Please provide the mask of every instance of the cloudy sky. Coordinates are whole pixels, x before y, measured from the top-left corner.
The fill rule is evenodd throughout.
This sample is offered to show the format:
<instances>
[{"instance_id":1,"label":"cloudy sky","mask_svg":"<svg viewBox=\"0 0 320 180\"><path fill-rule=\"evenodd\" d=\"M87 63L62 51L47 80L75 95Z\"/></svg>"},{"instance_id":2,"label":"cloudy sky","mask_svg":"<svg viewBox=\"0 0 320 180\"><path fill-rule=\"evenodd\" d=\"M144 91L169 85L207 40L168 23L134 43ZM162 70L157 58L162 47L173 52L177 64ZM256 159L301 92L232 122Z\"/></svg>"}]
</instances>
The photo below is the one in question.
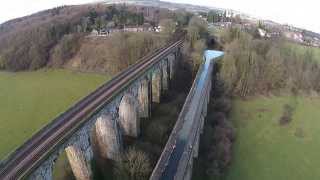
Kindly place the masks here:
<instances>
[{"instance_id":1,"label":"cloudy sky","mask_svg":"<svg viewBox=\"0 0 320 180\"><path fill-rule=\"evenodd\" d=\"M166 0L166 1L187 3L203 5L222 8L227 8L236 10L256 16L260 18L273 20L277 22L290 24L320 33L320 1L318 0L245 0ZM23 16L42 10L61 5L74 4L78 4L90 2L94 0L0 0L0 23L1 23L10 19Z\"/></svg>"}]
</instances>

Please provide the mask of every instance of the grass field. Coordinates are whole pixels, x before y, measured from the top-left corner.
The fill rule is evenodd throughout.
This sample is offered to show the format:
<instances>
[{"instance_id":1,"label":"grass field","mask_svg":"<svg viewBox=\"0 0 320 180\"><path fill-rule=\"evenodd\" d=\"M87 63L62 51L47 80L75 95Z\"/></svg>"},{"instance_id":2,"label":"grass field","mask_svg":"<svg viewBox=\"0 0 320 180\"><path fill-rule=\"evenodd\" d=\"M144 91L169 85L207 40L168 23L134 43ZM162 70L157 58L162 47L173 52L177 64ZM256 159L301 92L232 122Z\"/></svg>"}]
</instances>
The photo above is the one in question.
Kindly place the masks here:
<instances>
[{"instance_id":1,"label":"grass field","mask_svg":"<svg viewBox=\"0 0 320 180\"><path fill-rule=\"evenodd\" d=\"M6 72L0 72L0 159L2 159L21 144L28 138L38 130L77 101L95 89L101 84L109 79L109 77L102 75L82 73L77 73L65 70L39 70L41 71L12 73Z\"/></svg>"},{"instance_id":2,"label":"grass field","mask_svg":"<svg viewBox=\"0 0 320 180\"><path fill-rule=\"evenodd\" d=\"M320 178L320 173L319 169L320 165L319 151L320 147L320 97L309 98L299 97L271 97L266 98L260 97L248 100L235 100L234 103L231 118L236 128L237 134L237 139L234 146L232 165L227 173L226 180L296 180L306 179L309 180L316 180ZM291 104L294 108L292 120L288 125L280 125L279 120L283 114L284 104Z\"/></svg>"},{"instance_id":3,"label":"grass field","mask_svg":"<svg viewBox=\"0 0 320 180\"><path fill-rule=\"evenodd\" d=\"M306 53L308 50L309 52L312 57L309 57L313 59L313 60L317 60L315 61L320 62L320 48L315 47L311 47L290 42L285 42L286 46L284 46L288 49L290 49L300 55L302 55ZM284 48L282 51L286 51Z\"/></svg>"}]
</instances>

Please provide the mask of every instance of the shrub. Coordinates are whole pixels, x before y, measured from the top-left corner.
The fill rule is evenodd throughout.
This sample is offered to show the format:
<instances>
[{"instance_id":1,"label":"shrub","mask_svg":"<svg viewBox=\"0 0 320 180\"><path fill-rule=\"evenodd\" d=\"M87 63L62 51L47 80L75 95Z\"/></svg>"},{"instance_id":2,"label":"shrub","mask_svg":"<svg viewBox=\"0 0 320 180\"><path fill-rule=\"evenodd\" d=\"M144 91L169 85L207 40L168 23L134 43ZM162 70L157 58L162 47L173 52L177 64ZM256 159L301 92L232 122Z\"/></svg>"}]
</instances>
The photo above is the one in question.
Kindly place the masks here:
<instances>
[{"instance_id":1,"label":"shrub","mask_svg":"<svg viewBox=\"0 0 320 180\"><path fill-rule=\"evenodd\" d=\"M231 150L232 146L232 141L228 136L228 134L230 129L218 126L216 126L213 131L212 137L213 137L212 141L208 146L208 150L206 160L207 158L206 172L209 177L213 176L217 176L220 177L223 173L226 168L230 165L232 154Z\"/></svg>"},{"instance_id":2,"label":"shrub","mask_svg":"<svg viewBox=\"0 0 320 180\"><path fill-rule=\"evenodd\" d=\"M193 16L190 21L188 26L187 33L187 37L190 43L191 48L194 48L196 43L199 39L206 39L208 35L207 22L202 19L195 16Z\"/></svg>"},{"instance_id":3,"label":"shrub","mask_svg":"<svg viewBox=\"0 0 320 180\"><path fill-rule=\"evenodd\" d=\"M148 142L140 141L139 141L134 144L135 147L145 152L148 152L149 157L150 161L150 163L153 167L157 162L157 161L160 156L162 152L162 146Z\"/></svg>"},{"instance_id":4,"label":"shrub","mask_svg":"<svg viewBox=\"0 0 320 180\"><path fill-rule=\"evenodd\" d=\"M221 112L215 112L215 111L211 114L209 115L211 116L208 116L207 120L211 125L211 126L215 127L214 126L221 124L225 121L226 121L226 117L225 113Z\"/></svg>"},{"instance_id":5,"label":"shrub","mask_svg":"<svg viewBox=\"0 0 320 180\"><path fill-rule=\"evenodd\" d=\"M213 81L214 86L213 86L211 95L213 99L220 98L218 97L226 96L228 95L226 91L225 83L221 80L220 81L219 77L215 76L214 78L216 79ZM218 70L217 66L216 67Z\"/></svg>"},{"instance_id":6,"label":"shrub","mask_svg":"<svg viewBox=\"0 0 320 180\"><path fill-rule=\"evenodd\" d=\"M292 120L292 115L294 111L294 109L291 105L287 104L285 104L283 108L283 113L280 119L280 125L285 125L289 124Z\"/></svg>"},{"instance_id":7,"label":"shrub","mask_svg":"<svg viewBox=\"0 0 320 180\"><path fill-rule=\"evenodd\" d=\"M31 60L31 65L30 63L29 69L34 70L38 69L46 65L47 61L47 57L46 52L43 52L44 50L36 44L32 44L29 50L29 54L28 55Z\"/></svg>"},{"instance_id":8,"label":"shrub","mask_svg":"<svg viewBox=\"0 0 320 180\"><path fill-rule=\"evenodd\" d=\"M224 112L222 113L228 114L230 112L231 108L231 101L228 99L224 97L222 97L220 98L212 101L214 101L214 110L220 112Z\"/></svg>"},{"instance_id":9,"label":"shrub","mask_svg":"<svg viewBox=\"0 0 320 180\"><path fill-rule=\"evenodd\" d=\"M147 128L146 132L146 136L147 140L155 144L161 145L161 144L165 143L168 128L164 125L163 124L156 121L152 122L151 122Z\"/></svg>"},{"instance_id":10,"label":"shrub","mask_svg":"<svg viewBox=\"0 0 320 180\"><path fill-rule=\"evenodd\" d=\"M50 62L50 66L57 67L59 67L65 64L66 62L66 60L70 59L78 50L80 46L79 41L81 37L79 34L68 34L63 37L55 47L52 52L52 57Z\"/></svg>"},{"instance_id":11,"label":"shrub","mask_svg":"<svg viewBox=\"0 0 320 180\"><path fill-rule=\"evenodd\" d=\"M4 69L5 68L5 64L4 60L0 54L0 69Z\"/></svg>"},{"instance_id":12,"label":"shrub","mask_svg":"<svg viewBox=\"0 0 320 180\"><path fill-rule=\"evenodd\" d=\"M219 166L217 161L213 161L215 162L212 162L206 170L206 175L211 178L215 180L218 180L222 178L223 174L219 169Z\"/></svg>"},{"instance_id":13,"label":"shrub","mask_svg":"<svg viewBox=\"0 0 320 180\"><path fill-rule=\"evenodd\" d=\"M296 128L294 135L299 138L303 138L305 136L305 132L304 132L303 128L299 127L301 128Z\"/></svg>"},{"instance_id":14,"label":"shrub","mask_svg":"<svg viewBox=\"0 0 320 180\"><path fill-rule=\"evenodd\" d=\"M175 32L176 28L176 23L171 19L164 19L162 20L161 20L159 24L163 27L163 29L162 33L167 36L169 37L170 36Z\"/></svg>"},{"instance_id":15,"label":"shrub","mask_svg":"<svg viewBox=\"0 0 320 180\"><path fill-rule=\"evenodd\" d=\"M207 124L204 130L204 134L201 141L200 148L201 153L200 157L204 159L206 163L202 165L205 170L205 174L208 178L221 179L225 171L229 166L231 162L232 154L232 144L235 139L235 130L233 127L231 122L227 119L227 115L228 115L231 109L231 104L230 100L226 97L222 96L216 96L217 99L210 103L210 107L214 110L208 111L210 112L207 117Z\"/></svg>"},{"instance_id":16,"label":"shrub","mask_svg":"<svg viewBox=\"0 0 320 180\"><path fill-rule=\"evenodd\" d=\"M115 172L117 179L122 180L139 180L148 179L149 174L152 170L150 164L147 154L134 148L130 148L130 149L126 151L123 155L121 161L117 162L115 168Z\"/></svg>"}]
</instances>

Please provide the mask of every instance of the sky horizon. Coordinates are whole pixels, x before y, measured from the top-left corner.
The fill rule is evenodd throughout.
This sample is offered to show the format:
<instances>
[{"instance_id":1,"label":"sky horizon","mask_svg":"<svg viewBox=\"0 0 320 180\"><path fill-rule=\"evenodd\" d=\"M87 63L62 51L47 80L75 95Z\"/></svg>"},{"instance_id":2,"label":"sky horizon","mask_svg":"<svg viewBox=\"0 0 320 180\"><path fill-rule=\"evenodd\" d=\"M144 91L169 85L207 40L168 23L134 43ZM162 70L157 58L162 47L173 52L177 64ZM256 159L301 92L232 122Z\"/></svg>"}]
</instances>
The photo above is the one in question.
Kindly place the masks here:
<instances>
[{"instance_id":1,"label":"sky horizon","mask_svg":"<svg viewBox=\"0 0 320 180\"><path fill-rule=\"evenodd\" d=\"M227 9L232 9L247 14L251 15L260 19L271 20L283 24L288 24L305 29L320 33L320 24L317 18L318 16L318 11L320 3L315 0L281 0L283 1L275 0L262 1L252 0L204 0L199 1L193 0L162 0L165 1L179 3L183 3L213 7ZM44 10L63 5L84 4L84 3L97 2L96 0L54 0L56 1L48 0L32 0L28 1L22 0L12 0L1 3L0 12L0 24L12 19L25 16Z\"/></svg>"}]
</instances>

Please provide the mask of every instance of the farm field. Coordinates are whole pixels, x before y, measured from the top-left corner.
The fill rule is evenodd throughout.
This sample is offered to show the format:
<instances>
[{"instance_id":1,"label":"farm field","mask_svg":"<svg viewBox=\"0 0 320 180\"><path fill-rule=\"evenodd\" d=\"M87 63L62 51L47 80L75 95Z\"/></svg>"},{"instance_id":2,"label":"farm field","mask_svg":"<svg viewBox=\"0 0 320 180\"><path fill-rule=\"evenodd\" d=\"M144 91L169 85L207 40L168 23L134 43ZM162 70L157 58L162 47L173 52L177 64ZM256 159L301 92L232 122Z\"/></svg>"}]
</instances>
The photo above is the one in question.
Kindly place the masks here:
<instances>
[{"instance_id":1,"label":"farm field","mask_svg":"<svg viewBox=\"0 0 320 180\"><path fill-rule=\"evenodd\" d=\"M232 164L224 180L272 180L270 179L284 180L288 179L293 180L299 180L303 179L314 180L319 179L320 175L318 168L320 165L320 160L318 153L320 146L320 97L259 97L248 100L235 100L233 104L233 109L230 117L234 124L236 129L237 138L233 150L233 157ZM280 125L280 120L284 113L284 106L289 104L292 108L292 118L289 123Z\"/></svg>"},{"instance_id":2,"label":"farm field","mask_svg":"<svg viewBox=\"0 0 320 180\"><path fill-rule=\"evenodd\" d=\"M34 133L72 105L95 89L100 85L110 79L108 76L89 73L78 73L66 70L38 70L40 71L14 73L10 72L0 72L0 155L0 159L5 158L7 154L15 149Z\"/></svg>"}]
</instances>

